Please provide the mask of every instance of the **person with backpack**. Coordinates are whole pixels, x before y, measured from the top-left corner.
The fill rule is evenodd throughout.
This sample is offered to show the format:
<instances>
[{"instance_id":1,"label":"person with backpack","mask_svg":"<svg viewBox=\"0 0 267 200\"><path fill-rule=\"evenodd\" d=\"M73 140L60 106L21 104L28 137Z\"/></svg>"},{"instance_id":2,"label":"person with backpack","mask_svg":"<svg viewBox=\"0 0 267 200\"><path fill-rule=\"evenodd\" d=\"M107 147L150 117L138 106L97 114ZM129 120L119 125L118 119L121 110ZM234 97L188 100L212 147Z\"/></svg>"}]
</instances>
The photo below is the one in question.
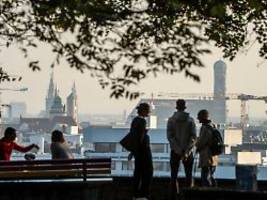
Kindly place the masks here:
<instances>
[{"instance_id":1,"label":"person with backpack","mask_svg":"<svg viewBox=\"0 0 267 200\"><path fill-rule=\"evenodd\" d=\"M209 118L209 112L206 110L201 110L198 114L198 119L199 121L202 125L200 129L200 132L199 137L196 143L196 150L199 154L199 166L201 169L201 184L202 186L211 187L216 187L217 185L215 178L213 176L215 172L217 164L218 164L218 156L222 151L222 140L219 132Z\"/></svg>"},{"instance_id":2,"label":"person with backpack","mask_svg":"<svg viewBox=\"0 0 267 200\"><path fill-rule=\"evenodd\" d=\"M185 171L186 179L186 183L187 187L192 187L193 183L192 172L194 160L193 153L193 148L195 143L196 137L196 128L195 123L192 117L190 117L189 113L185 112L186 107L186 103L184 99L180 99L176 101L176 107L177 111L168 119L167 126L167 138L169 142L171 150L170 160L171 174L170 186L171 188L170 195L170 199L175 200L179 194L179 186L177 178L180 162L181 160L183 164Z\"/></svg>"}]
</instances>

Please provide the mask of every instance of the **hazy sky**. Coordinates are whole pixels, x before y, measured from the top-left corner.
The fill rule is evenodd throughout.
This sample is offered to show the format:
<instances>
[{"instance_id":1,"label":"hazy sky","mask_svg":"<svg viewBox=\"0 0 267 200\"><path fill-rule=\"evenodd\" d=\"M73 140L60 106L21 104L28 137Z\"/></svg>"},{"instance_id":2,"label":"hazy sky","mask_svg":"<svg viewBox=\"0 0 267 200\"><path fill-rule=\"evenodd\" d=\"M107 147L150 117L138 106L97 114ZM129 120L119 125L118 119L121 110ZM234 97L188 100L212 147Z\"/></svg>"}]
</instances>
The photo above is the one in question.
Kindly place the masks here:
<instances>
[{"instance_id":1,"label":"hazy sky","mask_svg":"<svg viewBox=\"0 0 267 200\"><path fill-rule=\"evenodd\" d=\"M51 55L45 46L34 51L34 55L41 60L42 72L32 72L26 65L26 63L21 54L14 48L0 52L0 64L8 67L8 72L14 74L23 75L23 80L19 83L8 83L1 84L1 88L9 88L28 87L29 91L24 93L18 92L2 91L1 99L3 104L12 101L25 101L27 104L27 111L30 113L39 113L45 106L45 99L47 92L51 70L50 65ZM124 100L126 99L117 100L108 98L110 93L109 89L102 90L95 79L90 77L89 73L82 74L74 69L69 68L66 64L63 63L54 69L54 76L57 84L60 91L60 95L65 103L66 96L70 93L73 82L75 81L78 94L79 112L91 114L98 113L122 113L125 108L128 112L135 106L139 99L134 101ZM226 60L227 68L227 93L245 93L259 95L267 95L267 81L266 77L267 71L266 62L259 67L256 65L262 61L257 54L257 48L256 46L250 50L248 54L240 53L233 62ZM222 57L220 50L214 49L212 54L203 58L206 68L198 69L194 69L201 77L201 83L197 83L190 79L186 79L182 73L174 76L166 75L161 75L156 78L150 77L135 88L148 94L160 92L196 93L211 93L213 90L213 63ZM264 116L267 109L267 105L262 102L249 102L249 112L250 116ZM239 116L240 108L240 102L236 101L228 102L229 115Z\"/></svg>"}]
</instances>

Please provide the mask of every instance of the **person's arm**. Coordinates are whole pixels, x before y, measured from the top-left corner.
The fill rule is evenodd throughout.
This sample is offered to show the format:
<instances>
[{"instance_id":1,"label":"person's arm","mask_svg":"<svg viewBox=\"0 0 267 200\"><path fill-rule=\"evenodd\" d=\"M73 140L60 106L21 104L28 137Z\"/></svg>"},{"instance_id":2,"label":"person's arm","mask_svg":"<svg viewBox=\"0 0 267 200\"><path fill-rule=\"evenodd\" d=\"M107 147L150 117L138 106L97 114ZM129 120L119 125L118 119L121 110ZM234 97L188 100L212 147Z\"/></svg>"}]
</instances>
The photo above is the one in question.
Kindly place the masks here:
<instances>
[{"instance_id":1,"label":"person's arm","mask_svg":"<svg viewBox=\"0 0 267 200\"><path fill-rule=\"evenodd\" d=\"M191 129L191 141L195 141L197 137L196 134L196 126L194 121L192 118Z\"/></svg>"},{"instance_id":2,"label":"person's arm","mask_svg":"<svg viewBox=\"0 0 267 200\"><path fill-rule=\"evenodd\" d=\"M167 123L167 138L170 144L171 149L174 150L175 153L180 155L182 152L181 148L179 148L179 146L177 144L175 137L175 129L174 129L172 121L169 119Z\"/></svg>"},{"instance_id":3,"label":"person's arm","mask_svg":"<svg viewBox=\"0 0 267 200\"><path fill-rule=\"evenodd\" d=\"M193 149L196 144L196 137L197 139L196 132L196 127L195 123L193 119L190 120L190 124L189 128L190 127L189 131L190 135L189 142L184 154L184 159L188 159L187 158L193 151Z\"/></svg>"},{"instance_id":4,"label":"person's arm","mask_svg":"<svg viewBox=\"0 0 267 200\"><path fill-rule=\"evenodd\" d=\"M21 146L16 143L14 143L14 149L20 152L23 152L24 153L29 151L34 148L40 149L39 148L36 144L32 144L28 146L24 147L25 146Z\"/></svg>"}]
</instances>

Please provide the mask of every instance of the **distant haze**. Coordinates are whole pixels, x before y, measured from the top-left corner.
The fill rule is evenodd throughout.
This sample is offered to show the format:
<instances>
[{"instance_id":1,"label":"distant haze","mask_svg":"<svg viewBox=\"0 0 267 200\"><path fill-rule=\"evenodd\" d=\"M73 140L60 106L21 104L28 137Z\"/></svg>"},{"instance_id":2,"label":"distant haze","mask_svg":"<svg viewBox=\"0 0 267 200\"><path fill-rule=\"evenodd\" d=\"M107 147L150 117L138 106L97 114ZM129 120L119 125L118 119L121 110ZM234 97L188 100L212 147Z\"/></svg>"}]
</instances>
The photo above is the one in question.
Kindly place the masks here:
<instances>
[{"instance_id":1,"label":"distant haze","mask_svg":"<svg viewBox=\"0 0 267 200\"><path fill-rule=\"evenodd\" d=\"M45 108L45 99L47 92L51 70L50 66L52 58L51 54L45 46L33 52L34 57L41 60L42 72L32 72L27 66L25 61L20 53L14 48L1 52L0 64L7 67L9 73L23 76L23 80L18 83L7 83L1 84L1 88L11 88L28 87L29 91L24 93L18 92L2 91L1 99L2 103L8 103L11 101L25 101L27 105L27 111L30 113L38 113ZM78 96L79 112L88 114L101 113L122 113L124 109L129 113L137 103L139 99L132 101L124 99L116 100L109 97L110 93L110 89L102 90L95 79L90 77L90 73L86 72L82 74L76 70L68 67L66 63L60 63L62 64L54 69L54 76L64 104L67 96L70 92L73 83L75 80ZM267 71L266 62L257 68L258 63L262 62L262 59L258 57L256 46L250 50L248 54L239 54L233 62L226 60L227 68L227 93L244 93L262 96L267 96L267 81L266 77ZM212 54L203 58L206 68L193 68L193 71L200 75L201 79L200 83L194 82L193 80L185 78L183 74L179 74L172 76L163 74L155 78L151 77L139 84L135 89L144 92L149 97L151 93L164 92L191 93L209 93L213 92L213 66L214 62L221 58L222 54L218 49L214 49ZM251 117L260 116L265 116L265 111L267 107L264 102L249 102L249 114ZM229 116L239 116L240 110L240 101L232 101L228 103Z\"/></svg>"}]
</instances>

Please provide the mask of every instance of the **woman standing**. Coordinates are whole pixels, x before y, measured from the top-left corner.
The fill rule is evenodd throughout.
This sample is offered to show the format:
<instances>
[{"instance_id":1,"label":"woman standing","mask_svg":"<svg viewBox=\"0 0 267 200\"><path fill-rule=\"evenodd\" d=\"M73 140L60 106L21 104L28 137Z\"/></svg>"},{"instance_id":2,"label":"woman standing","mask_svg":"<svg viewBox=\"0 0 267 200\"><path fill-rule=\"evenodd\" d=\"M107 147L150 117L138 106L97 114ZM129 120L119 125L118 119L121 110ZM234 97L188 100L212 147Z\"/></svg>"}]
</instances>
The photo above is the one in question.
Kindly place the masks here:
<instances>
[{"instance_id":1,"label":"woman standing","mask_svg":"<svg viewBox=\"0 0 267 200\"><path fill-rule=\"evenodd\" d=\"M200 110L198 114L198 119L199 121L202 125L200 130L200 134L198 140L196 144L197 150L199 153L199 166L201 169L201 185L207 187L216 187L217 185L214 175L218 161L218 156L216 155L212 155L211 148L213 134L212 130L214 129L214 125L213 124L209 118L209 112L206 110Z\"/></svg>"},{"instance_id":2,"label":"woman standing","mask_svg":"<svg viewBox=\"0 0 267 200\"><path fill-rule=\"evenodd\" d=\"M141 103L137 108L137 110L138 116L134 118L131 124L131 127L130 132L134 134L135 134L137 142L136 149L133 153L135 159L134 178L133 182L134 186L134 199L142 198L143 199L149 199L149 193L150 185L152 180L153 172L152 155L151 153L149 137L147 133L149 129L146 129L146 122L145 117L149 117L148 116L150 112L150 108L148 104L146 103Z\"/></svg>"}]
</instances>

